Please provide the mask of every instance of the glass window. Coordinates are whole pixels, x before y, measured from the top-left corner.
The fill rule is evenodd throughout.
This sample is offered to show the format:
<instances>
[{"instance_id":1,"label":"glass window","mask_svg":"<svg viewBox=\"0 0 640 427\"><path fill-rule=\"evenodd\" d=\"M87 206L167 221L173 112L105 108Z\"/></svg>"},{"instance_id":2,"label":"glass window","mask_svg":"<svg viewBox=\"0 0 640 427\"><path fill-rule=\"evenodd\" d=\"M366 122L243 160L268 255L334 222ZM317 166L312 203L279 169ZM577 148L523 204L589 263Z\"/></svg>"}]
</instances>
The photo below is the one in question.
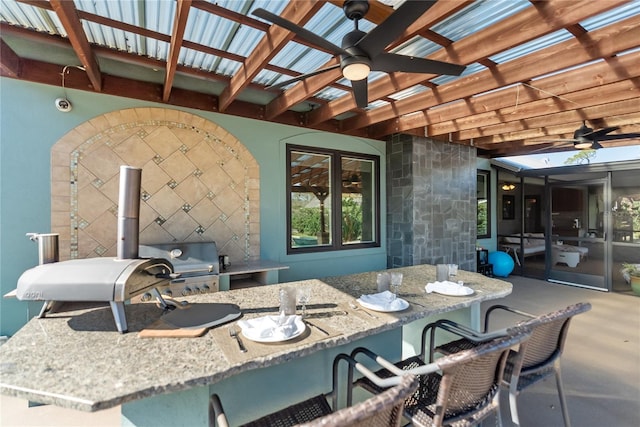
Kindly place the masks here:
<instances>
[{"instance_id":1,"label":"glass window","mask_svg":"<svg viewBox=\"0 0 640 427\"><path fill-rule=\"evenodd\" d=\"M478 170L477 175L477 238L490 238L491 236L490 223L491 225L490 216L490 171L482 170Z\"/></svg>"},{"instance_id":2,"label":"glass window","mask_svg":"<svg viewBox=\"0 0 640 427\"><path fill-rule=\"evenodd\" d=\"M304 252L324 250L335 250L373 246L379 246L379 186L378 157L342 152L333 150L313 149L305 147L287 146L288 169L288 230L289 252Z\"/></svg>"},{"instance_id":3,"label":"glass window","mask_svg":"<svg viewBox=\"0 0 640 427\"><path fill-rule=\"evenodd\" d=\"M341 203L342 215L342 244L351 245L366 242L374 242L376 236L375 217L374 179L375 165L374 161L349 157L342 157L341 165L342 165L341 179L342 197Z\"/></svg>"}]
</instances>

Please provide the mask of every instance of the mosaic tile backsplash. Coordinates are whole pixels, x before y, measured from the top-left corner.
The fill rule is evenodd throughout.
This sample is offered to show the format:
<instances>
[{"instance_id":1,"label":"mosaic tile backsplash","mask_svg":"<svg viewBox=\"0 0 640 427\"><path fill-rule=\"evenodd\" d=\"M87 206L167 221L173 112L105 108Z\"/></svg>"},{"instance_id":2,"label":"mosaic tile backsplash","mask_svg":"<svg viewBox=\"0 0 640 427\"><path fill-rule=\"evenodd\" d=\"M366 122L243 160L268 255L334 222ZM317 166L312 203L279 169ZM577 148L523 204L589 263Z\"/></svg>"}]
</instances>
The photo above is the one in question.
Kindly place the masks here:
<instances>
[{"instance_id":1,"label":"mosaic tile backsplash","mask_svg":"<svg viewBox=\"0 0 640 427\"><path fill-rule=\"evenodd\" d=\"M137 108L112 112L87 121L64 136L53 146L51 154L52 176L52 232L60 233L60 259L69 259L116 255L119 172L121 164L142 168L139 240L141 244L212 240L216 242L219 253L229 255L232 262L258 260L260 253L259 184L259 166L249 151L234 137L216 124L195 115L179 111L159 108Z\"/></svg>"}]
</instances>

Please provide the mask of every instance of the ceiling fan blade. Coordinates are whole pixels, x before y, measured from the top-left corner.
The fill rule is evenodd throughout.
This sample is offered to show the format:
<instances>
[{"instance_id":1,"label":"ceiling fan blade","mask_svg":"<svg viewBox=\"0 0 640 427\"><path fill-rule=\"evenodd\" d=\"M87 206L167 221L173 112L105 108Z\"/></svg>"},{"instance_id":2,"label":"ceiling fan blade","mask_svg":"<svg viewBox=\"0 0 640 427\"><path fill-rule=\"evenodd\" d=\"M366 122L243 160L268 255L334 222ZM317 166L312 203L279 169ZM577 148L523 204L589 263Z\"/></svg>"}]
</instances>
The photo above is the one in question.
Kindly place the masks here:
<instances>
[{"instance_id":1,"label":"ceiling fan blade","mask_svg":"<svg viewBox=\"0 0 640 427\"><path fill-rule=\"evenodd\" d=\"M349 55L346 51L334 44L319 36L314 33L303 28L279 16L261 8L257 8L251 13L254 15L271 22L292 32L308 42L332 53L336 55L344 54Z\"/></svg>"},{"instance_id":2,"label":"ceiling fan blade","mask_svg":"<svg viewBox=\"0 0 640 427\"><path fill-rule=\"evenodd\" d=\"M545 142L546 146L533 150L529 151L528 154L532 154L546 151L555 148L560 148L572 145L572 143L566 143L557 145L550 143ZM567 141L565 140L557 140L560 141Z\"/></svg>"},{"instance_id":3,"label":"ceiling fan blade","mask_svg":"<svg viewBox=\"0 0 640 427\"><path fill-rule=\"evenodd\" d=\"M607 141L612 140L629 139L640 138L640 133L627 133L625 134L620 134L604 135L597 138L595 139L598 141Z\"/></svg>"},{"instance_id":4,"label":"ceiling fan blade","mask_svg":"<svg viewBox=\"0 0 640 427\"><path fill-rule=\"evenodd\" d=\"M611 132L619 129L619 127L615 126L617 127L609 127L597 130L583 135L585 137L592 140L597 139L601 139L601 137Z\"/></svg>"},{"instance_id":5,"label":"ceiling fan blade","mask_svg":"<svg viewBox=\"0 0 640 427\"><path fill-rule=\"evenodd\" d=\"M404 30L436 3L435 1L420 0L422 1L406 1L379 25L366 34L356 45L361 49L371 58L375 57L400 36Z\"/></svg>"},{"instance_id":6,"label":"ceiling fan blade","mask_svg":"<svg viewBox=\"0 0 640 427\"><path fill-rule=\"evenodd\" d=\"M368 82L367 78L355 81L351 81L353 92L356 102L357 106L361 108L366 108L368 105Z\"/></svg>"},{"instance_id":7,"label":"ceiling fan blade","mask_svg":"<svg viewBox=\"0 0 640 427\"><path fill-rule=\"evenodd\" d=\"M331 66L319 69L309 73L303 74L279 83L268 86L267 89L276 88L281 88L286 86L292 83L317 75L340 67L340 64L336 64Z\"/></svg>"},{"instance_id":8,"label":"ceiling fan blade","mask_svg":"<svg viewBox=\"0 0 640 427\"><path fill-rule=\"evenodd\" d=\"M562 139L557 139L539 140L535 141L538 143L551 143L564 142L573 144L574 143L579 141L578 139L566 138Z\"/></svg>"},{"instance_id":9,"label":"ceiling fan blade","mask_svg":"<svg viewBox=\"0 0 640 427\"><path fill-rule=\"evenodd\" d=\"M393 72L400 71L414 73L426 73L450 75L458 76L465 70L465 66L422 58L383 52L374 58L372 64L372 70L378 71Z\"/></svg>"}]
</instances>

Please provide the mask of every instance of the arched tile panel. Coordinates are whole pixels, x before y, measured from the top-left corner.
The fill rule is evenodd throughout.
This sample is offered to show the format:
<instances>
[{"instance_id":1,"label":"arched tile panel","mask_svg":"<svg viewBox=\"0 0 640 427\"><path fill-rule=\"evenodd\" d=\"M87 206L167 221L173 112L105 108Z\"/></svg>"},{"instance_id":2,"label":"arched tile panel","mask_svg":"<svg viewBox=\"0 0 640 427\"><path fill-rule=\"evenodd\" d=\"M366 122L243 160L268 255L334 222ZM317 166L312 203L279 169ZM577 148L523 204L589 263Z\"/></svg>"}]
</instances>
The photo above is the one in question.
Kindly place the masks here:
<instances>
[{"instance_id":1,"label":"arched tile panel","mask_svg":"<svg viewBox=\"0 0 640 427\"><path fill-rule=\"evenodd\" d=\"M60 259L68 259L116 255L117 208L120 165L128 165L142 168L140 223L140 243L160 243L207 240L216 240L219 252L229 255L232 262L255 260L260 256L259 185L259 167L253 156L235 137L213 122L189 113L161 108L136 108L111 112L87 121L69 132L54 145L51 152L52 188L52 232L60 233Z\"/></svg>"}]
</instances>

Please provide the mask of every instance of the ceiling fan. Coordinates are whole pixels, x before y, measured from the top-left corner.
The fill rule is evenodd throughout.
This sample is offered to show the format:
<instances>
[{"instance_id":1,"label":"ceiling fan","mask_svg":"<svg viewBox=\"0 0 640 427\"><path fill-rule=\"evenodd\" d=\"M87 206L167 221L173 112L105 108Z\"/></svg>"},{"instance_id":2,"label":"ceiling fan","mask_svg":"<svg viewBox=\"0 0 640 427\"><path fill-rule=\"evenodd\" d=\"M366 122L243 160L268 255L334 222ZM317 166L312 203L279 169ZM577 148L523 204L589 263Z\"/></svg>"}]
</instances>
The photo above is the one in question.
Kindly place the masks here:
<instances>
[{"instance_id":1,"label":"ceiling fan","mask_svg":"<svg viewBox=\"0 0 640 427\"><path fill-rule=\"evenodd\" d=\"M341 180L344 187L359 187L362 183L361 177L357 174L353 173L346 178Z\"/></svg>"},{"instance_id":2,"label":"ceiling fan","mask_svg":"<svg viewBox=\"0 0 640 427\"><path fill-rule=\"evenodd\" d=\"M453 75L459 75L464 71L465 66L421 58L385 52L385 47L395 40L406 28L429 9L437 1L406 1L383 22L368 33L358 30L358 22L365 16L369 9L369 2L365 0L345 0L343 10L348 19L354 20L354 30L344 35L341 48L325 39L279 16L260 8L251 12L256 16L289 30L316 47L331 52L340 58L340 63L310 72L270 87L281 87L337 68L341 69L343 77L350 80L357 106L364 109L368 104L368 76L371 71L421 73Z\"/></svg>"},{"instance_id":3,"label":"ceiling fan","mask_svg":"<svg viewBox=\"0 0 640 427\"><path fill-rule=\"evenodd\" d=\"M579 150L598 149L603 148L599 141L604 141L625 139L640 138L640 133L610 134L610 133L621 128L618 127L608 127L596 130L594 130L586 125L586 121L583 121L582 126L574 131L573 138L571 139L553 140L543 141L548 143L555 142L565 142L565 145L573 144L574 148ZM551 147L546 147L537 151L545 150Z\"/></svg>"}]
</instances>

